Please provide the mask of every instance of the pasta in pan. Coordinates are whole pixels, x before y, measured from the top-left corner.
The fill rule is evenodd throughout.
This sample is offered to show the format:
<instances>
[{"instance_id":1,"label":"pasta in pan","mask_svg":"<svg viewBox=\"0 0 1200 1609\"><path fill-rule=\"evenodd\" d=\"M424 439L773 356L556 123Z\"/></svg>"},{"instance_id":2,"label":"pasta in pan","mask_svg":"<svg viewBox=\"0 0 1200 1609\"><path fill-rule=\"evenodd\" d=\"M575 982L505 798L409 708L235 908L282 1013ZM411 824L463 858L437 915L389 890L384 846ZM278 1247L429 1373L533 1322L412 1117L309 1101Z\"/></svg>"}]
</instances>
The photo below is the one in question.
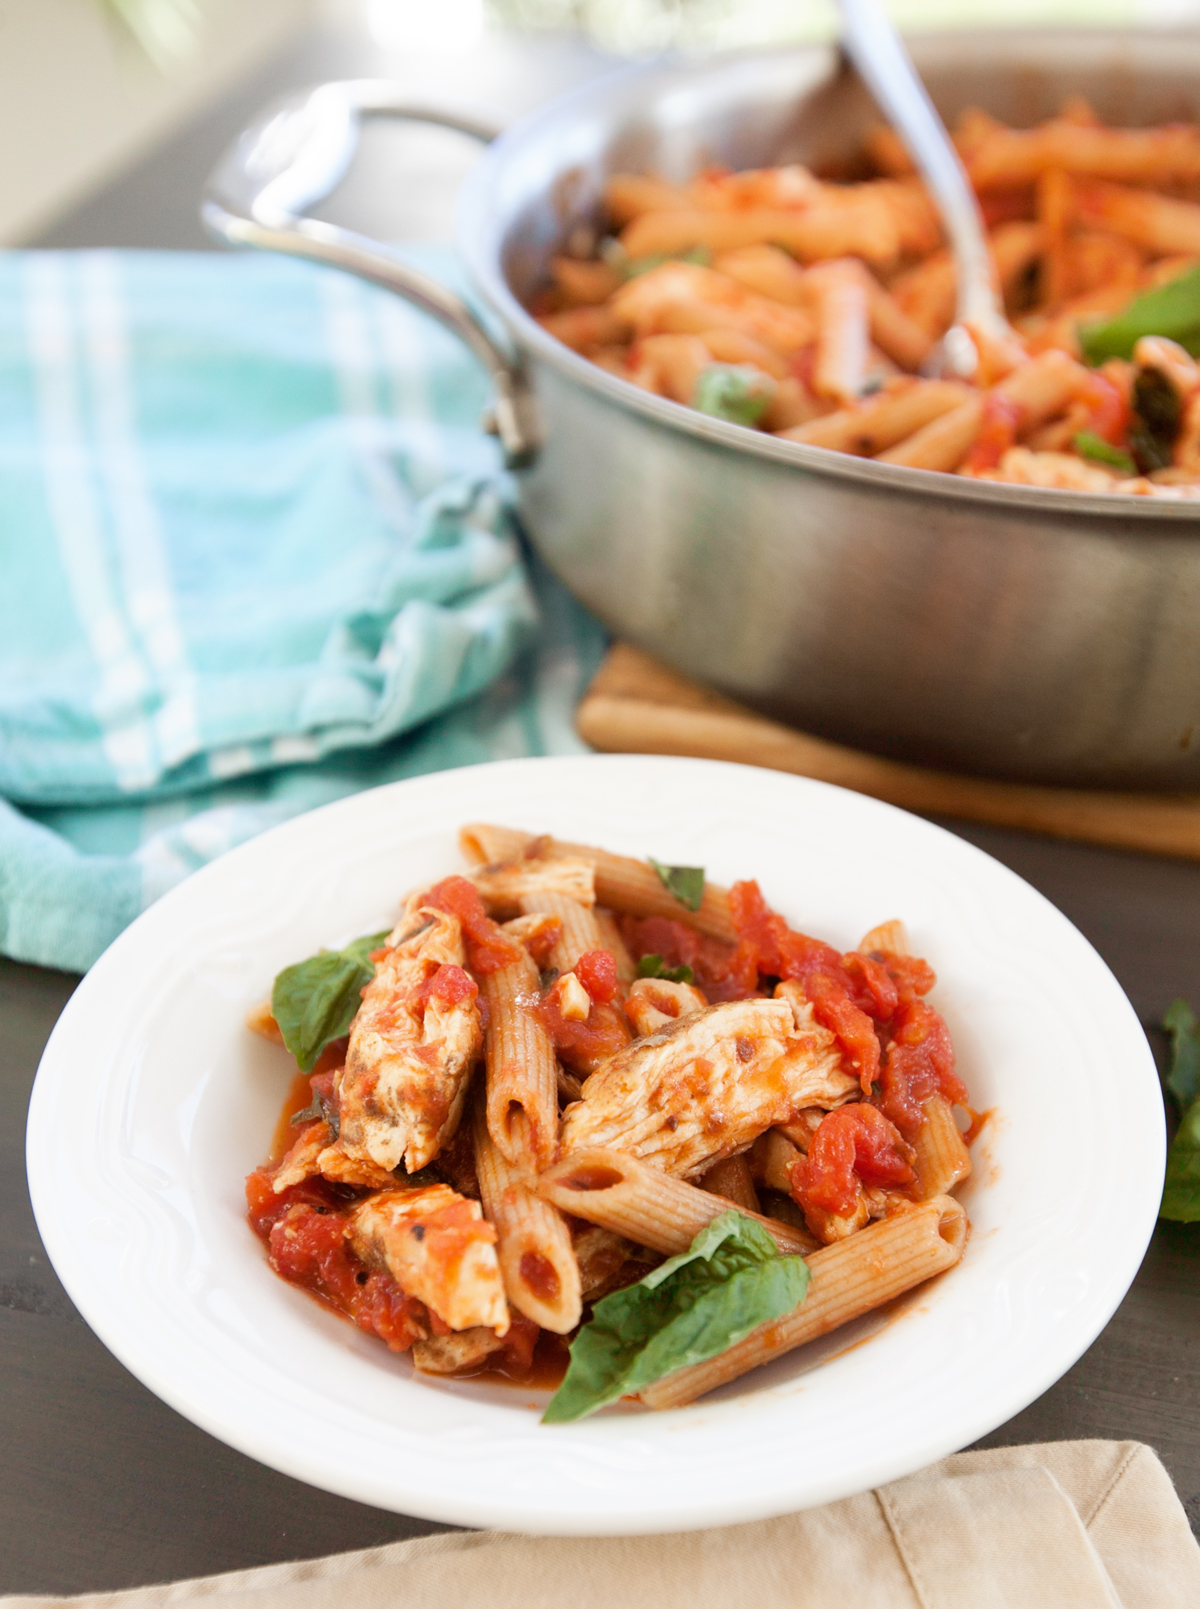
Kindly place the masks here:
<instances>
[{"instance_id":1,"label":"pasta in pan","mask_svg":"<svg viewBox=\"0 0 1200 1609\"><path fill-rule=\"evenodd\" d=\"M972 1117L944 1020L928 1001L935 974L910 952L899 921L881 924L849 955L789 927L750 881L719 889L699 869L644 862L506 829L471 826L461 836L470 867L410 896L394 929L286 968L247 1025L291 1049L301 1069L271 1158L247 1178L248 1214L274 1269L433 1374L499 1373L524 1382L566 1372L545 1416L551 1422L577 1418L626 1396L652 1407L677 1406L885 1303L957 1263L970 1228L951 1192L971 1173L969 1147L955 1112Z\"/></svg>"},{"instance_id":2,"label":"pasta in pan","mask_svg":"<svg viewBox=\"0 0 1200 1609\"><path fill-rule=\"evenodd\" d=\"M955 316L955 272L936 211L893 130L874 129L848 175L823 180L799 165L740 172L710 170L681 185L643 174L614 174L605 189L605 235L576 231L570 245L585 255L556 257L533 310L547 331L588 359L639 387L712 415L789 440L894 464L1034 487L1179 498L1200 496L1200 262L1200 126L1185 123L1138 130L1104 127L1086 103L1075 98L1038 128L1011 129L979 111L965 113L953 135L981 206L1013 336L999 339L973 331L979 362L970 381L938 377L935 347Z\"/></svg>"}]
</instances>

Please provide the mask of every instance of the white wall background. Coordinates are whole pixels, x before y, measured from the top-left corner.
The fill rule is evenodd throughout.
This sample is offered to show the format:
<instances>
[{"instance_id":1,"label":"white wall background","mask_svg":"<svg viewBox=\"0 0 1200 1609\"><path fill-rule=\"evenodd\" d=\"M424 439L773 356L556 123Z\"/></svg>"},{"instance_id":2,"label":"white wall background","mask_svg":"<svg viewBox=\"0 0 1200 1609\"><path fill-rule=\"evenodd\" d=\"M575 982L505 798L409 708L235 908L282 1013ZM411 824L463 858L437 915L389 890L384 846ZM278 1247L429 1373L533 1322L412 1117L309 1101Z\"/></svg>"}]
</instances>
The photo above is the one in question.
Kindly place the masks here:
<instances>
[{"instance_id":1,"label":"white wall background","mask_svg":"<svg viewBox=\"0 0 1200 1609\"><path fill-rule=\"evenodd\" d=\"M290 33L302 27L315 8L315 0L208 0L193 51L165 70L153 65L92 0L0 0L0 245L19 244L137 156L267 54Z\"/></svg>"}]
</instances>

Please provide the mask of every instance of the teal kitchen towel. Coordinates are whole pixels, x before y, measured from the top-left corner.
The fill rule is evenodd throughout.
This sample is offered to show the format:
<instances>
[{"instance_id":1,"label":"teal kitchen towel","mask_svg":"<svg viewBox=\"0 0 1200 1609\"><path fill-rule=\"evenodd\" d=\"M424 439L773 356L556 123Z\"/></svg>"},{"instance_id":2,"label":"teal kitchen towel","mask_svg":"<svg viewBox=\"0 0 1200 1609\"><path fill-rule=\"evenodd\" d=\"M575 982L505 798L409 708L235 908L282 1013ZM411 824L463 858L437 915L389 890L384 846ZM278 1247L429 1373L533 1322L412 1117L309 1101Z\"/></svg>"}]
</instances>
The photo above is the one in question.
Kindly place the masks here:
<instances>
[{"instance_id":1,"label":"teal kitchen towel","mask_svg":"<svg viewBox=\"0 0 1200 1609\"><path fill-rule=\"evenodd\" d=\"M369 785L496 757L578 750L569 715L604 647L601 628L520 550L495 446L478 428L488 382L455 338L393 297L340 274L277 258L153 252L9 253L0 256L0 952L38 963L81 970L154 898L215 855L286 817ZM449 259L426 252L421 265L453 277Z\"/></svg>"}]
</instances>

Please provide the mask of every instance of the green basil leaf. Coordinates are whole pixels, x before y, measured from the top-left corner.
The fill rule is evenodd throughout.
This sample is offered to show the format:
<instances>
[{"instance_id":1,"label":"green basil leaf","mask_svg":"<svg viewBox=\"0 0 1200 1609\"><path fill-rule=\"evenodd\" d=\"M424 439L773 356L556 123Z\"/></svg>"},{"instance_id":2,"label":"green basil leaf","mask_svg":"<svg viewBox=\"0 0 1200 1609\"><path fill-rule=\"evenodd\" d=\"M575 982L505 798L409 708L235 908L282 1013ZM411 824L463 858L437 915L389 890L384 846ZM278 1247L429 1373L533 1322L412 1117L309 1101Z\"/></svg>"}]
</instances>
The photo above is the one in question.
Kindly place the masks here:
<instances>
[{"instance_id":1,"label":"green basil leaf","mask_svg":"<svg viewBox=\"0 0 1200 1609\"><path fill-rule=\"evenodd\" d=\"M1097 365L1112 357L1129 359L1138 340L1147 335L1162 335L1177 341L1194 355L1200 353L1200 268L1193 268L1179 277L1136 298L1111 320L1080 328L1079 337L1084 357L1090 364Z\"/></svg>"},{"instance_id":2,"label":"green basil leaf","mask_svg":"<svg viewBox=\"0 0 1200 1609\"><path fill-rule=\"evenodd\" d=\"M679 253L656 253L637 258L625 258L621 267L626 279L636 277L657 268L670 261L682 261L701 266L708 266L712 260L711 250L704 246L698 246Z\"/></svg>"},{"instance_id":3,"label":"green basil leaf","mask_svg":"<svg viewBox=\"0 0 1200 1609\"><path fill-rule=\"evenodd\" d=\"M272 1012L287 1046L303 1072L310 1072L325 1045L347 1033L361 1002L361 990L375 973L368 955L382 945L389 935L388 931L358 939L340 951L325 951L282 970L275 980L272 992Z\"/></svg>"},{"instance_id":4,"label":"green basil leaf","mask_svg":"<svg viewBox=\"0 0 1200 1609\"><path fill-rule=\"evenodd\" d=\"M1200 1221L1200 1099L1196 1099L1186 1110L1168 1154L1160 1216L1171 1220L1187 1222Z\"/></svg>"},{"instance_id":5,"label":"green basil leaf","mask_svg":"<svg viewBox=\"0 0 1200 1609\"><path fill-rule=\"evenodd\" d=\"M699 910L703 899L705 880L704 868L665 865L648 856L648 862L656 872L664 886L680 903L693 912Z\"/></svg>"},{"instance_id":6,"label":"green basil leaf","mask_svg":"<svg viewBox=\"0 0 1200 1609\"><path fill-rule=\"evenodd\" d=\"M1171 1063L1166 1083L1184 1113L1200 1095L1200 1024L1187 1001L1181 998L1175 1000L1164 1015L1163 1026L1170 1034L1172 1045Z\"/></svg>"},{"instance_id":7,"label":"green basil leaf","mask_svg":"<svg viewBox=\"0 0 1200 1609\"><path fill-rule=\"evenodd\" d=\"M665 966L663 956L654 954L642 956L637 965L637 973L640 978L661 978L667 981L690 984L694 982L693 968L685 964L672 968Z\"/></svg>"},{"instance_id":8,"label":"green basil leaf","mask_svg":"<svg viewBox=\"0 0 1200 1609\"><path fill-rule=\"evenodd\" d=\"M636 1285L611 1293L595 1305L593 1316L571 1343L568 1373L543 1415L543 1424L575 1421L680 1369L722 1353L760 1325L794 1310L807 1294L809 1271L802 1257L782 1255L763 1226L732 1209L720 1215L695 1237L688 1251L664 1262Z\"/></svg>"},{"instance_id":9,"label":"green basil leaf","mask_svg":"<svg viewBox=\"0 0 1200 1609\"><path fill-rule=\"evenodd\" d=\"M1133 458L1126 452L1108 442L1094 432L1085 430L1077 433L1073 439L1073 444L1077 452L1085 458L1111 466L1128 478L1137 473Z\"/></svg>"},{"instance_id":10,"label":"green basil leaf","mask_svg":"<svg viewBox=\"0 0 1200 1609\"><path fill-rule=\"evenodd\" d=\"M715 363L704 368L696 379L690 405L699 412L746 426L754 426L764 413L774 394L774 383L771 377L752 366Z\"/></svg>"}]
</instances>

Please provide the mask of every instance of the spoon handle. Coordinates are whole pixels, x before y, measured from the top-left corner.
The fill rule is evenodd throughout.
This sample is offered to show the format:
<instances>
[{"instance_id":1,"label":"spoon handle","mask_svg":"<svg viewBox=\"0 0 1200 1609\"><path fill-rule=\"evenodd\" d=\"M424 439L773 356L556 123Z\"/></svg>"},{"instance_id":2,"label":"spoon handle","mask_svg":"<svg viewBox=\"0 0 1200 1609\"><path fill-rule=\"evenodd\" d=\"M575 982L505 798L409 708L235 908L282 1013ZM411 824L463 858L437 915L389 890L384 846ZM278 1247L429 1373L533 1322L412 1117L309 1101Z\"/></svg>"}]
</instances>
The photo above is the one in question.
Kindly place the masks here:
<instances>
[{"instance_id":1,"label":"spoon handle","mask_svg":"<svg viewBox=\"0 0 1200 1609\"><path fill-rule=\"evenodd\" d=\"M1006 326L995 283L993 265L979 206L961 162L899 36L879 0L838 0L842 17L844 45L857 70L909 150L938 207L951 244L957 267L957 324L971 323L989 331Z\"/></svg>"}]
</instances>

